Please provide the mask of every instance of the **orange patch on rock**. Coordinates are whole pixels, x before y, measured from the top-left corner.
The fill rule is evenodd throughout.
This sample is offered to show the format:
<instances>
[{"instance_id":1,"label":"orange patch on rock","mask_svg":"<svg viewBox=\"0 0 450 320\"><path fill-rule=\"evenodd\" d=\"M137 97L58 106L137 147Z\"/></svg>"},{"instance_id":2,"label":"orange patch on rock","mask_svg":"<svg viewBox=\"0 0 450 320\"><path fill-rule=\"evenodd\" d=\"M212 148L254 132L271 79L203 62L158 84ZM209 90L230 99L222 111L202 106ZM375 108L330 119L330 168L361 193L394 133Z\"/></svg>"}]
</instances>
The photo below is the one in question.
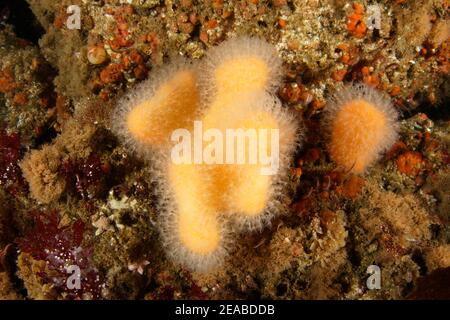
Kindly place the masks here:
<instances>
[{"instance_id":1,"label":"orange patch on rock","mask_svg":"<svg viewBox=\"0 0 450 320\"><path fill-rule=\"evenodd\" d=\"M321 225L323 229L328 230L331 225L335 222L337 218L337 214L334 212L328 209L324 209L319 213Z\"/></svg>"},{"instance_id":2,"label":"orange patch on rock","mask_svg":"<svg viewBox=\"0 0 450 320\"><path fill-rule=\"evenodd\" d=\"M361 191L365 183L364 179L358 176L354 175L353 175L348 179L346 180L342 186L337 187L336 192L337 190L337 193L347 198L353 199L357 198Z\"/></svg>"},{"instance_id":3,"label":"orange patch on rock","mask_svg":"<svg viewBox=\"0 0 450 320\"><path fill-rule=\"evenodd\" d=\"M119 64L114 63L109 65L101 71L100 76L101 81L106 84L113 83L120 81L122 78L122 66Z\"/></svg>"},{"instance_id":4,"label":"orange patch on rock","mask_svg":"<svg viewBox=\"0 0 450 320\"><path fill-rule=\"evenodd\" d=\"M407 151L407 147L405 143L401 141L397 141L386 154L385 157L385 159L389 160L394 158L401 153Z\"/></svg>"},{"instance_id":5,"label":"orange patch on rock","mask_svg":"<svg viewBox=\"0 0 450 320\"><path fill-rule=\"evenodd\" d=\"M417 176L419 173L424 163L424 160L420 152L407 151L409 152L404 153L398 157L397 162L397 166L399 171L404 174L412 176Z\"/></svg>"},{"instance_id":6,"label":"orange patch on rock","mask_svg":"<svg viewBox=\"0 0 450 320\"><path fill-rule=\"evenodd\" d=\"M338 81L343 81L346 74L347 74L347 70L345 69L341 69L343 70L337 70L333 72L332 76L333 80Z\"/></svg>"},{"instance_id":7,"label":"orange patch on rock","mask_svg":"<svg viewBox=\"0 0 450 320\"><path fill-rule=\"evenodd\" d=\"M29 100L28 99L27 95L21 92L16 94L15 94L13 99L13 103L16 105L20 105L21 106L27 104Z\"/></svg>"},{"instance_id":8,"label":"orange patch on rock","mask_svg":"<svg viewBox=\"0 0 450 320\"><path fill-rule=\"evenodd\" d=\"M341 62L347 65L355 65L359 60L359 50L356 46L347 44L348 43L342 43L337 46L337 50L338 49L342 51Z\"/></svg>"},{"instance_id":9,"label":"orange patch on rock","mask_svg":"<svg viewBox=\"0 0 450 320\"><path fill-rule=\"evenodd\" d=\"M305 217L315 210L317 205L316 204L309 196L298 201L292 205L292 208L295 213L300 217Z\"/></svg>"},{"instance_id":10,"label":"orange patch on rock","mask_svg":"<svg viewBox=\"0 0 450 320\"><path fill-rule=\"evenodd\" d=\"M9 92L13 90L17 87L17 85L14 80L13 73L8 70L0 70L0 93L5 93Z\"/></svg>"},{"instance_id":11,"label":"orange patch on rock","mask_svg":"<svg viewBox=\"0 0 450 320\"><path fill-rule=\"evenodd\" d=\"M349 16L347 18L347 29L351 35L352 35L357 38L362 38L366 35L367 29L366 22L365 24L364 17L364 6L361 4L356 2L354 3L353 4L353 13Z\"/></svg>"},{"instance_id":12,"label":"orange patch on rock","mask_svg":"<svg viewBox=\"0 0 450 320\"><path fill-rule=\"evenodd\" d=\"M401 90L399 86L398 85L394 85L391 90L390 95L393 96L393 97L398 95L399 94Z\"/></svg>"}]
</instances>

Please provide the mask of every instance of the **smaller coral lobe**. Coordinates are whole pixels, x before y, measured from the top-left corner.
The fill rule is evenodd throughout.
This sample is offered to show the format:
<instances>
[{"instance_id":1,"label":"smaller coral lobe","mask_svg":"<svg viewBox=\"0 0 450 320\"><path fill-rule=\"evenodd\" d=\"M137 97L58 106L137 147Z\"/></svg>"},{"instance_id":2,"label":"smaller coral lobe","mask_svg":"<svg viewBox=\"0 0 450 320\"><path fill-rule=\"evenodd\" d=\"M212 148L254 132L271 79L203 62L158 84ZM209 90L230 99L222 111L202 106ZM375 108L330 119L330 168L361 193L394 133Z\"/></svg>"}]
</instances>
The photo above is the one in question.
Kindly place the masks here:
<instances>
[{"instance_id":1,"label":"smaller coral lobe","mask_svg":"<svg viewBox=\"0 0 450 320\"><path fill-rule=\"evenodd\" d=\"M389 100L380 92L365 85L353 85L345 88L337 92L335 98L331 100L326 111L328 113L324 121L326 126L330 126L330 134L329 149L330 155L337 165L345 170L355 173L364 173L385 151L390 149L395 142L398 134L397 113Z\"/></svg>"}]
</instances>

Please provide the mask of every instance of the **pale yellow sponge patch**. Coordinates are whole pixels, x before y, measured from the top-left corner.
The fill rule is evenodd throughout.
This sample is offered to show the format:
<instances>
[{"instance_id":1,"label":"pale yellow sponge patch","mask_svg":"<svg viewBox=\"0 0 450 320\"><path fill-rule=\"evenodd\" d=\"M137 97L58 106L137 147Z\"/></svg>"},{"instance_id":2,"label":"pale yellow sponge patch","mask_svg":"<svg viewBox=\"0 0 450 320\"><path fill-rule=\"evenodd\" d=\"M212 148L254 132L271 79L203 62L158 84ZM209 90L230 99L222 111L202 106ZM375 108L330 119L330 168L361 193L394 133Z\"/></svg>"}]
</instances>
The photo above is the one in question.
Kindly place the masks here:
<instances>
[{"instance_id":1,"label":"pale yellow sponge patch","mask_svg":"<svg viewBox=\"0 0 450 320\"><path fill-rule=\"evenodd\" d=\"M327 126L329 126L330 134L329 151L332 158L338 166L347 171L359 174L365 172L379 157L382 152L390 148L395 141L397 135L396 112L390 104L389 100L376 90L362 85L346 88L335 97L328 111Z\"/></svg>"},{"instance_id":2,"label":"pale yellow sponge patch","mask_svg":"<svg viewBox=\"0 0 450 320\"><path fill-rule=\"evenodd\" d=\"M196 77L194 71L183 70L175 73L173 78L162 84L151 98L142 102L134 107L130 112L126 121L128 130L133 136L137 140L145 144L154 145L160 145L168 143L170 136L174 129L183 128L190 124L186 115L193 114L197 109L199 102L198 93L196 87Z\"/></svg>"},{"instance_id":3,"label":"pale yellow sponge patch","mask_svg":"<svg viewBox=\"0 0 450 320\"><path fill-rule=\"evenodd\" d=\"M112 129L130 149L142 155L148 155L151 149L167 149L170 145L172 132L176 129L189 127L198 116L200 112L200 95L197 84L198 80L197 69L184 60L178 60L173 64L162 68L149 79L138 85L120 100L112 122Z\"/></svg>"}]
</instances>

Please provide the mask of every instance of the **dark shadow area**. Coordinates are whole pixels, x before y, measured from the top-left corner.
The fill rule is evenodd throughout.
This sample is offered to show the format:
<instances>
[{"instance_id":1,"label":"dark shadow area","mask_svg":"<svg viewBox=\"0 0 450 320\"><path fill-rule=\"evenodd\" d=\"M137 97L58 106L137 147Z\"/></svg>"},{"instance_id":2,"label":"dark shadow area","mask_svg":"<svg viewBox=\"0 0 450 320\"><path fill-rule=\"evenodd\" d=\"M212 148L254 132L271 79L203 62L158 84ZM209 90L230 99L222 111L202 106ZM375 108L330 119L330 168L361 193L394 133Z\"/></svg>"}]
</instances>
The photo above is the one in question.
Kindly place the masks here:
<instances>
[{"instance_id":1,"label":"dark shadow area","mask_svg":"<svg viewBox=\"0 0 450 320\"><path fill-rule=\"evenodd\" d=\"M31 10L28 4L25 0L0 0L0 28L6 24L12 25L17 36L27 40L37 45L39 39L42 37L45 32L44 28L40 24Z\"/></svg>"}]
</instances>

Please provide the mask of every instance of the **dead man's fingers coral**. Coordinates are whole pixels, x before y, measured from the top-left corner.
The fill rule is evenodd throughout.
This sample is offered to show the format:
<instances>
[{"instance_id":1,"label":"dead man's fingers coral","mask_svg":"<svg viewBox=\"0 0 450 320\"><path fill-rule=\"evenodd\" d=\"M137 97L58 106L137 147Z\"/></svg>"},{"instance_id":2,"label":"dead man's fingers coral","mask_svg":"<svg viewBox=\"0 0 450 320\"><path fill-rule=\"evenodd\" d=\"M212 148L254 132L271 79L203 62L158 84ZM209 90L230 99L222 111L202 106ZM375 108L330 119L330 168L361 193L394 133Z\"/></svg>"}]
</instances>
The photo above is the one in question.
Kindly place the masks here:
<instances>
[{"instance_id":1,"label":"dead man's fingers coral","mask_svg":"<svg viewBox=\"0 0 450 320\"><path fill-rule=\"evenodd\" d=\"M162 228L162 235L168 253L172 258L197 271L209 271L220 264L230 248L230 225L237 231L249 231L261 228L269 223L275 214L284 212L286 187L288 178L288 168L299 139L298 131L299 127L295 117L281 107L281 102L275 97L263 91L259 91L239 97L234 104L225 106L227 111L211 115L200 132L198 127L188 128L189 140L185 152L191 154L186 164L173 162L173 154L162 171L167 172L167 177L163 180L163 200L160 206L160 224ZM202 162L196 164L193 158L196 148L191 140L199 140L197 136L191 137L191 133L198 135L203 142L202 155Z\"/></svg>"},{"instance_id":2,"label":"dead man's fingers coral","mask_svg":"<svg viewBox=\"0 0 450 320\"><path fill-rule=\"evenodd\" d=\"M199 93L197 87L197 72L195 67L187 61L179 59L179 60L154 72L154 76L140 84L133 90L120 100L112 124L114 130L122 139L128 147L141 154L146 154L151 148L167 148L170 142L170 137L173 130L187 126L196 118L199 110Z\"/></svg>"},{"instance_id":3,"label":"dead man's fingers coral","mask_svg":"<svg viewBox=\"0 0 450 320\"><path fill-rule=\"evenodd\" d=\"M263 91L258 91L244 95L238 96L235 102L228 105L218 112L211 108L205 116L209 121L204 123L206 128L211 127L216 128L217 136L210 143L215 143L222 137L226 137L225 143L220 143L218 147L223 149L221 153L226 156L221 159L215 158L220 164L208 166L204 170L212 180L212 187L215 191L212 197L221 199L223 211L232 214L240 229L249 230L258 229L267 224L276 213L283 212L285 203L281 200L288 178L288 169L294 153L300 141L300 127L298 119L288 111L283 109L278 98ZM238 129L233 131L229 128Z\"/></svg>"},{"instance_id":4,"label":"dead man's fingers coral","mask_svg":"<svg viewBox=\"0 0 450 320\"><path fill-rule=\"evenodd\" d=\"M281 102L273 95L281 79L281 61L274 47L259 38L242 37L226 41L209 52L197 69L184 62L164 69L124 98L117 116L116 132L120 134L128 146L152 158L160 173L155 173L160 190L159 204L161 235L169 256L196 271L209 271L222 262L230 247L230 227L235 231L260 229L271 221L272 215L284 211L289 164L299 140L297 119L281 107ZM200 150L196 147L199 139L205 144L205 149L200 142ZM170 140L178 143L170 148ZM199 127L204 129L197 138ZM194 144L190 140L190 135L194 135ZM163 151L154 156L152 151ZM183 155L176 156L177 151L182 151ZM230 130L235 132L229 140ZM189 141L184 145L186 135ZM179 149L178 144L186 146Z\"/></svg>"},{"instance_id":5,"label":"dead man's fingers coral","mask_svg":"<svg viewBox=\"0 0 450 320\"><path fill-rule=\"evenodd\" d=\"M229 244L229 236L227 230L227 224L222 221L211 202L209 185L204 183L201 177L200 167L196 165L184 165L169 163L166 172L166 178L162 186L164 194L160 200L160 219L161 233L168 255L174 260L180 262L194 270L202 272L209 271L220 264L223 260L227 252Z\"/></svg>"},{"instance_id":6,"label":"dead man's fingers coral","mask_svg":"<svg viewBox=\"0 0 450 320\"><path fill-rule=\"evenodd\" d=\"M337 165L347 171L355 173L363 173L379 158L382 153L390 148L397 139L398 124L397 123L397 113L389 99L384 96L382 92L362 84L348 86L337 92L327 105L326 109L325 124L328 129L330 134L328 147L331 158L335 161Z\"/></svg>"},{"instance_id":7,"label":"dead man's fingers coral","mask_svg":"<svg viewBox=\"0 0 450 320\"><path fill-rule=\"evenodd\" d=\"M207 106L210 109L221 109L226 105L232 102L237 95L259 90L263 90L274 93L275 89L279 86L281 78L281 61L274 46L259 38L246 36L226 40L219 45L209 50L200 67L199 83L201 88L202 104Z\"/></svg>"}]
</instances>

